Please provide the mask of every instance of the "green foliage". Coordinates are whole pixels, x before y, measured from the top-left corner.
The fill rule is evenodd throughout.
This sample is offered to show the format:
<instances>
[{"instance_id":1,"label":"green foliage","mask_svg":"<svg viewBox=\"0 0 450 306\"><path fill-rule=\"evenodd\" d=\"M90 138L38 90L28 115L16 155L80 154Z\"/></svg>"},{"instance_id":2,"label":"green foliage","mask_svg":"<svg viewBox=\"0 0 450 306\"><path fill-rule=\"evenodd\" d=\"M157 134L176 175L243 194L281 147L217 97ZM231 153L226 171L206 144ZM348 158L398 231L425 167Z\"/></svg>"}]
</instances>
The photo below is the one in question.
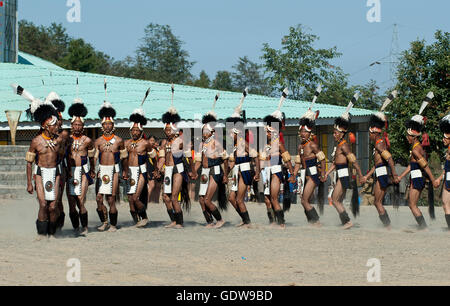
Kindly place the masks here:
<instances>
[{"instance_id":1,"label":"green foliage","mask_svg":"<svg viewBox=\"0 0 450 306\"><path fill-rule=\"evenodd\" d=\"M200 73L199 78L192 83L193 86L204 88L209 88L211 84L211 81L209 77L205 71L203 69Z\"/></svg>"},{"instance_id":2,"label":"green foliage","mask_svg":"<svg viewBox=\"0 0 450 306\"><path fill-rule=\"evenodd\" d=\"M236 71L232 72L233 86L238 92L246 87L250 88L249 89L249 93L253 94L266 95L271 95L271 89L267 79L266 79L262 70L263 66L251 61L247 56L243 56L245 57L240 57L237 64L232 67Z\"/></svg>"},{"instance_id":3,"label":"green foliage","mask_svg":"<svg viewBox=\"0 0 450 306\"><path fill-rule=\"evenodd\" d=\"M341 69L330 64L330 61L342 55L340 54L335 47L328 49L318 49L314 48L314 43L319 39L317 35L309 34L300 24L296 27L290 27L289 34L283 37L281 50L272 49L266 42L263 46L263 57L265 70L269 77L269 83L274 91L280 92L285 86L290 89L290 98L306 100L311 97L318 83L324 84L345 78Z\"/></svg>"},{"instance_id":4,"label":"green foliage","mask_svg":"<svg viewBox=\"0 0 450 306\"><path fill-rule=\"evenodd\" d=\"M212 88L219 90L229 91L233 91L233 89L231 73L227 71L218 71L215 78L212 83Z\"/></svg>"},{"instance_id":5,"label":"green foliage","mask_svg":"<svg viewBox=\"0 0 450 306\"><path fill-rule=\"evenodd\" d=\"M67 50L70 39L69 35L66 33L66 29L60 24L52 23L49 27L37 26L34 23L23 20L19 21L19 49L24 52L34 55L57 64L59 64L62 58L67 54L68 50Z\"/></svg>"},{"instance_id":6,"label":"green foliage","mask_svg":"<svg viewBox=\"0 0 450 306\"><path fill-rule=\"evenodd\" d=\"M145 29L145 34L140 45L137 50L135 59L136 65L136 76L140 78L156 81L170 83L184 83L192 77L190 71L194 63L188 60L189 56L188 52L182 48L183 42L173 34L169 25L161 25L150 23Z\"/></svg>"},{"instance_id":7,"label":"green foliage","mask_svg":"<svg viewBox=\"0 0 450 306\"><path fill-rule=\"evenodd\" d=\"M68 53L61 61L62 66L67 69L80 71L85 72L92 72L104 74L108 72L109 61L109 57L102 53L95 50L91 45L86 43L81 39L75 39L70 41L68 48Z\"/></svg>"},{"instance_id":8,"label":"green foliage","mask_svg":"<svg viewBox=\"0 0 450 306\"><path fill-rule=\"evenodd\" d=\"M410 48L402 53L397 70L397 84L395 87L399 93L399 97L387 109L390 113L390 137L392 146L391 150L395 159L406 161L409 155L410 146L407 142L405 137L406 133L405 122L418 112L424 98L429 91L433 91L435 96L434 100L427 107L422 115L427 116L426 130L430 138L431 150L436 150L440 151L443 147L442 140L442 135L438 127L440 119L450 111L449 93L450 83L450 32L437 31L435 34L435 41L430 45L426 45L424 40L420 40L414 41L410 44Z\"/></svg>"}]
</instances>

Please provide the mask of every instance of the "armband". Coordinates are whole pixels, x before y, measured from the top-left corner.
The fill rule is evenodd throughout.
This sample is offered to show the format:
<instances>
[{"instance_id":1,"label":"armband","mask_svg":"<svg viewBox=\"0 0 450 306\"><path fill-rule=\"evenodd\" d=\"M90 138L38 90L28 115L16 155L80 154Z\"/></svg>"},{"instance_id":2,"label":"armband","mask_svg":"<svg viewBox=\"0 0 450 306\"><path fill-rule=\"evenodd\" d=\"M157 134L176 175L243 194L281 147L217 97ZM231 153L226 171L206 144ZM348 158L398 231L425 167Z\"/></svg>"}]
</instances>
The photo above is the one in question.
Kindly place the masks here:
<instances>
[{"instance_id":1,"label":"armband","mask_svg":"<svg viewBox=\"0 0 450 306\"><path fill-rule=\"evenodd\" d=\"M157 153L155 149L154 149L150 152L148 152L149 159L150 158L152 159L156 157Z\"/></svg>"},{"instance_id":2,"label":"armband","mask_svg":"<svg viewBox=\"0 0 450 306\"><path fill-rule=\"evenodd\" d=\"M124 150L120 150L120 159L124 159L128 157L128 152L126 148L122 149Z\"/></svg>"},{"instance_id":3,"label":"armband","mask_svg":"<svg viewBox=\"0 0 450 306\"><path fill-rule=\"evenodd\" d=\"M202 153L198 152L195 152L194 159L195 162L201 162L202 160Z\"/></svg>"},{"instance_id":4,"label":"armband","mask_svg":"<svg viewBox=\"0 0 450 306\"><path fill-rule=\"evenodd\" d=\"M423 157L419 159L418 162L419 166L423 169L425 169L428 165L428 163Z\"/></svg>"},{"instance_id":5,"label":"armband","mask_svg":"<svg viewBox=\"0 0 450 306\"><path fill-rule=\"evenodd\" d=\"M160 158L165 158L165 149L164 151L163 149L159 151L158 156Z\"/></svg>"},{"instance_id":6,"label":"armband","mask_svg":"<svg viewBox=\"0 0 450 306\"><path fill-rule=\"evenodd\" d=\"M391 157L391 155L389 151L385 150L381 153L381 157L386 161L388 161Z\"/></svg>"},{"instance_id":7,"label":"armband","mask_svg":"<svg viewBox=\"0 0 450 306\"><path fill-rule=\"evenodd\" d=\"M222 156L221 156L223 160L225 160L229 159L229 157L226 151L223 151Z\"/></svg>"},{"instance_id":8,"label":"armband","mask_svg":"<svg viewBox=\"0 0 450 306\"><path fill-rule=\"evenodd\" d=\"M94 147L92 150L88 150L88 157L91 158L95 156L96 150Z\"/></svg>"},{"instance_id":9,"label":"armband","mask_svg":"<svg viewBox=\"0 0 450 306\"><path fill-rule=\"evenodd\" d=\"M286 163L291 161L291 157L289 152L287 151L286 151L282 154L281 155L283 162L285 162Z\"/></svg>"},{"instance_id":10,"label":"armband","mask_svg":"<svg viewBox=\"0 0 450 306\"><path fill-rule=\"evenodd\" d=\"M254 149L250 149L249 154L249 155L251 158L255 158L258 157L258 152Z\"/></svg>"},{"instance_id":11,"label":"armband","mask_svg":"<svg viewBox=\"0 0 450 306\"><path fill-rule=\"evenodd\" d=\"M320 162L326 159L325 154L324 155L323 151L319 151L316 155L317 160Z\"/></svg>"},{"instance_id":12,"label":"armband","mask_svg":"<svg viewBox=\"0 0 450 306\"><path fill-rule=\"evenodd\" d=\"M30 151L26 152L26 156L25 159L26 161L31 163L35 162L36 153L30 152L28 152Z\"/></svg>"},{"instance_id":13,"label":"armband","mask_svg":"<svg viewBox=\"0 0 450 306\"><path fill-rule=\"evenodd\" d=\"M94 158L96 161L99 157L99 150L95 150Z\"/></svg>"},{"instance_id":14,"label":"armband","mask_svg":"<svg viewBox=\"0 0 450 306\"><path fill-rule=\"evenodd\" d=\"M259 159L262 161L266 161L267 159L267 153L263 152L260 152L259 155Z\"/></svg>"},{"instance_id":15,"label":"armband","mask_svg":"<svg viewBox=\"0 0 450 306\"><path fill-rule=\"evenodd\" d=\"M347 160L351 163L353 163L357 160L355 155L353 153L349 153L347 156Z\"/></svg>"},{"instance_id":16,"label":"armband","mask_svg":"<svg viewBox=\"0 0 450 306\"><path fill-rule=\"evenodd\" d=\"M295 158L295 164L301 164L301 160L300 155L296 155Z\"/></svg>"}]
</instances>

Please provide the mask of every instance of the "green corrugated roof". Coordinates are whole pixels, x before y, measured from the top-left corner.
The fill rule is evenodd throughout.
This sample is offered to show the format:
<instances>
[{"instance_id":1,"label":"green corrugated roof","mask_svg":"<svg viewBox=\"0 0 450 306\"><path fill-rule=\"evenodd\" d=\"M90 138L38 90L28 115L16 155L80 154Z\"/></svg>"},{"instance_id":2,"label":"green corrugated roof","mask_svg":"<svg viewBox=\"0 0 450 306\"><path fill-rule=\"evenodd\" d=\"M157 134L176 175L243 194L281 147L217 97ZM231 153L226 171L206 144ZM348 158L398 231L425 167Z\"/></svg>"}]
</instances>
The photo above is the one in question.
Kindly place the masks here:
<instances>
[{"instance_id":1,"label":"green corrugated roof","mask_svg":"<svg viewBox=\"0 0 450 306\"><path fill-rule=\"evenodd\" d=\"M28 102L21 97L14 94L10 84L15 82L28 90L36 97L43 99L51 91L57 92L66 103L66 110L63 115L65 119L69 119L67 112L69 104L76 98L76 78L79 77L79 97L83 100L89 111L87 119L98 119L97 113L105 97L103 86L104 75L65 70L51 63L30 55L21 53L19 54L31 64L20 64L0 63L0 122L7 122L4 110L25 110L28 106ZM144 105L146 116L150 119L160 120L161 116L170 106L171 96L170 84L161 83L118 77L106 76L108 84L108 100L115 108L117 112L117 119L127 119L133 110L138 107L147 88L151 87L151 93ZM211 109L216 90L180 85L175 85L174 105L183 119L193 119L195 114L203 114ZM248 95L243 106L248 119L257 119L262 118L276 109L279 99L256 95ZM216 112L220 120L230 116L240 100L242 93L221 91L216 107ZM288 119L300 117L307 109L310 103L306 102L287 99L282 108ZM344 111L345 107L318 103L315 108L320 110L320 118L326 118L337 117ZM351 112L353 116L366 116L373 113L368 110L354 108ZM21 122L26 121L25 115L21 117ZM46 85L41 84L43 78Z\"/></svg>"}]
</instances>

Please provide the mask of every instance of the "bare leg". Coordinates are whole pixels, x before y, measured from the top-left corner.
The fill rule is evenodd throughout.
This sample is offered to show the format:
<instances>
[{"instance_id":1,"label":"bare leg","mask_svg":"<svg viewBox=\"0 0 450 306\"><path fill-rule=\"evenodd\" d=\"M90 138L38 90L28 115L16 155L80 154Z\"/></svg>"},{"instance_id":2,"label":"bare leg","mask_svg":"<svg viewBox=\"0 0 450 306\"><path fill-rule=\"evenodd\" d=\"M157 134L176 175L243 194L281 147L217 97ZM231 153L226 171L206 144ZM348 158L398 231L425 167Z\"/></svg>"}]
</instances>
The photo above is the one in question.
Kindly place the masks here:
<instances>
[{"instance_id":1,"label":"bare leg","mask_svg":"<svg viewBox=\"0 0 450 306\"><path fill-rule=\"evenodd\" d=\"M209 181L210 181L207 192L205 196L205 204L208 209L217 221L216 225L213 227L218 228L219 228L223 226L225 222L222 218L222 217L217 207L212 203L212 199L214 195L216 192L218 186L212 176L210 176Z\"/></svg>"},{"instance_id":2,"label":"bare leg","mask_svg":"<svg viewBox=\"0 0 450 306\"><path fill-rule=\"evenodd\" d=\"M243 224L247 226L251 223L246 206L244 200L245 194L247 190L247 186L244 182L241 173L239 173L239 180L238 189L236 197L236 201L240 211L242 215L243 223Z\"/></svg>"},{"instance_id":3,"label":"bare leg","mask_svg":"<svg viewBox=\"0 0 450 306\"><path fill-rule=\"evenodd\" d=\"M443 207L447 224L450 231L450 193L444 186L442 195ZM445 185L445 182L444 183Z\"/></svg>"},{"instance_id":4,"label":"bare leg","mask_svg":"<svg viewBox=\"0 0 450 306\"><path fill-rule=\"evenodd\" d=\"M303 192L301 200L301 204L303 205L308 222L315 225L320 225L319 218L319 217L314 207L310 204L310 200L313 194L316 187L314 180L309 177L306 177L306 183Z\"/></svg>"},{"instance_id":5,"label":"bare leg","mask_svg":"<svg viewBox=\"0 0 450 306\"><path fill-rule=\"evenodd\" d=\"M332 196L332 202L338 213L344 228L345 229L352 227L352 223L349 218L342 203L342 199L344 194L344 190L342 187L341 181L339 180L338 180L334 189Z\"/></svg>"},{"instance_id":6,"label":"bare leg","mask_svg":"<svg viewBox=\"0 0 450 306\"><path fill-rule=\"evenodd\" d=\"M281 183L277 175L273 174L272 175L271 180L270 191L271 195L270 196L271 204L273 208L277 221L278 225L282 228L285 228L284 212L281 207L278 200L280 189L280 185Z\"/></svg>"},{"instance_id":7,"label":"bare leg","mask_svg":"<svg viewBox=\"0 0 450 306\"><path fill-rule=\"evenodd\" d=\"M417 206L418 201L421 193L421 190L413 189L415 188L410 188L409 195L409 199L408 201L409 207L415 218L419 226L419 228L423 229L427 227L425 220L420 210Z\"/></svg>"},{"instance_id":8,"label":"bare leg","mask_svg":"<svg viewBox=\"0 0 450 306\"><path fill-rule=\"evenodd\" d=\"M383 206L383 201L386 191L386 189L381 188L379 181L376 181L376 182L374 186L374 204L376 208L380 219L386 228L390 226L390 220L388 215L384 207Z\"/></svg>"},{"instance_id":9,"label":"bare leg","mask_svg":"<svg viewBox=\"0 0 450 306\"><path fill-rule=\"evenodd\" d=\"M148 223L148 217L147 217L145 205L140 200L140 196L144 188L145 184L145 179L144 177L141 173L138 181L138 185L135 194L131 196L133 198L133 202L137 210L138 215L141 219L136 226L139 227L145 227Z\"/></svg>"},{"instance_id":10,"label":"bare leg","mask_svg":"<svg viewBox=\"0 0 450 306\"><path fill-rule=\"evenodd\" d=\"M38 217L36 223L38 234L37 240L41 240L47 238L48 230L48 222L49 218L48 205L46 199L45 201L43 185L41 176L37 175L36 176L35 182L36 186L36 192L39 206Z\"/></svg>"},{"instance_id":11,"label":"bare leg","mask_svg":"<svg viewBox=\"0 0 450 306\"><path fill-rule=\"evenodd\" d=\"M275 220L274 211L272 207L271 201L270 200L270 196L266 195L264 197L264 201L266 205L267 213L269 221L270 224L274 224Z\"/></svg>"},{"instance_id":12,"label":"bare leg","mask_svg":"<svg viewBox=\"0 0 450 306\"><path fill-rule=\"evenodd\" d=\"M173 181L171 198L172 204L173 207L175 212L176 224L174 228L182 228L183 226L183 218L182 209L178 199L179 194L182 188L183 178L181 174L177 173L173 175Z\"/></svg>"}]
</instances>

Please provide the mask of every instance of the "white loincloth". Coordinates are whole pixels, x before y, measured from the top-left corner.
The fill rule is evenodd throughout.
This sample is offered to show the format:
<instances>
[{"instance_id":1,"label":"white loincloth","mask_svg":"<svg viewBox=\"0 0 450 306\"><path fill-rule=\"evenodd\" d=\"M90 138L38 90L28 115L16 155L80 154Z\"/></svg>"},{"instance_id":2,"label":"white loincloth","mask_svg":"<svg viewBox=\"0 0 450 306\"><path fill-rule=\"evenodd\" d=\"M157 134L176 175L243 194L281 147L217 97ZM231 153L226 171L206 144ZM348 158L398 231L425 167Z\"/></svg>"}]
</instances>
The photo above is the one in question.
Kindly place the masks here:
<instances>
[{"instance_id":1,"label":"white loincloth","mask_svg":"<svg viewBox=\"0 0 450 306\"><path fill-rule=\"evenodd\" d=\"M200 179L200 183L199 196L205 196L209 185L209 179L210 181L209 174L211 169L209 168L202 168L201 176Z\"/></svg>"},{"instance_id":2,"label":"white loincloth","mask_svg":"<svg viewBox=\"0 0 450 306\"><path fill-rule=\"evenodd\" d=\"M139 180L140 176L140 167L136 166L130 166L129 168L130 174L131 174L127 184L128 185L128 189L127 194L134 194L136 193Z\"/></svg>"},{"instance_id":3,"label":"white loincloth","mask_svg":"<svg viewBox=\"0 0 450 306\"><path fill-rule=\"evenodd\" d=\"M56 200L56 193L55 188L56 178L57 168L42 168L41 166L40 170L44 189L44 197L46 201L52 201Z\"/></svg>"},{"instance_id":4,"label":"white loincloth","mask_svg":"<svg viewBox=\"0 0 450 306\"><path fill-rule=\"evenodd\" d=\"M164 194L171 194L172 192L172 187L173 173L174 167L172 166L165 166L164 177L164 182L163 180L164 188Z\"/></svg>"},{"instance_id":5,"label":"white loincloth","mask_svg":"<svg viewBox=\"0 0 450 306\"><path fill-rule=\"evenodd\" d=\"M82 187L82 181L83 169L80 165L76 167L71 167L71 178L69 181L69 195L74 196L79 196L81 195Z\"/></svg>"},{"instance_id":6,"label":"white loincloth","mask_svg":"<svg viewBox=\"0 0 450 306\"><path fill-rule=\"evenodd\" d=\"M100 175L100 181L99 194L108 195L112 195L113 193L113 185L114 175L115 165L99 165Z\"/></svg>"}]
</instances>

